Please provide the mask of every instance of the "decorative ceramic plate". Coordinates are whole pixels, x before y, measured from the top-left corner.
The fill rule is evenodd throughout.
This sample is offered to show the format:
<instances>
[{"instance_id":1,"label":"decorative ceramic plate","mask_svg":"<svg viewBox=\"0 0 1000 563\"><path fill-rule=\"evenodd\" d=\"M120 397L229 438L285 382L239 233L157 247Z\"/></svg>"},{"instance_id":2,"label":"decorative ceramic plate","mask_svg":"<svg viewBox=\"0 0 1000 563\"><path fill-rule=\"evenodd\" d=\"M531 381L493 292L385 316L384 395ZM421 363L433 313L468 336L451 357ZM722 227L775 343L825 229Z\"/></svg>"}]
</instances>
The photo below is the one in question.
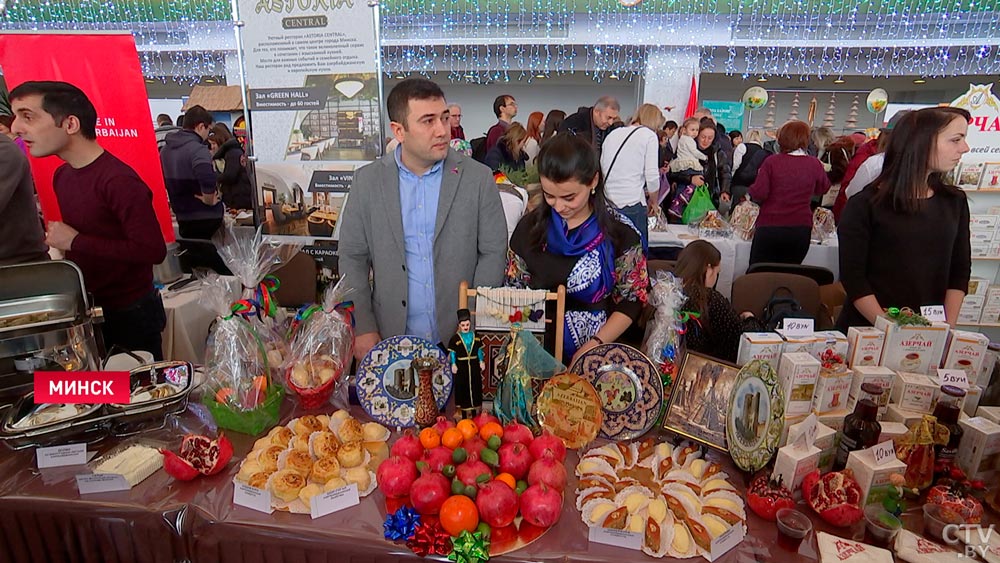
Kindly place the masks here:
<instances>
[{"instance_id":1,"label":"decorative ceramic plate","mask_svg":"<svg viewBox=\"0 0 1000 563\"><path fill-rule=\"evenodd\" d=\"M452 392L453 383L451 371L445 369L447 357L441 349L427 340L412 336L395 336L384 340L371 349L358 367L356 385L359 402L370 416L387 427L410 427L415 425L415 417L418 376L410 364L417 357L431 356L440 360L441 367L435 371L433 378L433 393L439 410L444 411Z\"/></svg>"},{"instance_id":2,"label":"decorative ceramic plate","mask_svg":"<svg viewBox=\"0 0 1000 563\"><path fill-rule=\"evenodd\" d=\"M568 449L578 449L584 447L596 438L601 428L603 407L593 386L585 379L570 373L564 373L553 377L546 381L536 402L539 421L542 427L561 439Z\"/></svg>"},{"instance_id":3,"label":"decorative ceramic plate","mask_svg":"<svg viewBox=\"0 0 1000 563\"><path fill-rule=\"evenodd\" d=\"M601 436L612 440L625 441L634 439L648 432L655 424L659 416L663 399L663 388L659 370L645 355L635 348L621 344L604 344L596 347L584 354L575 362L570 371L579 374L593 385L597 393L603 409L603 421L601 427Z\"/></svg>"},{"instance_id":4,"label":"decorative ceramic plate","mask_svg":"<svg viewBox=\"0 0 1000 563\"><path fill-rule=\"evenodd\" d=\"M726 435L729 453L737 466L746 471L753 472L763 468L770 460L777 448L782 430L784 417L784 401L777 383L777 375L768 362L753 360L745 365L738 374L731 393L727 412Z\"/></svg>"}]
</instances>

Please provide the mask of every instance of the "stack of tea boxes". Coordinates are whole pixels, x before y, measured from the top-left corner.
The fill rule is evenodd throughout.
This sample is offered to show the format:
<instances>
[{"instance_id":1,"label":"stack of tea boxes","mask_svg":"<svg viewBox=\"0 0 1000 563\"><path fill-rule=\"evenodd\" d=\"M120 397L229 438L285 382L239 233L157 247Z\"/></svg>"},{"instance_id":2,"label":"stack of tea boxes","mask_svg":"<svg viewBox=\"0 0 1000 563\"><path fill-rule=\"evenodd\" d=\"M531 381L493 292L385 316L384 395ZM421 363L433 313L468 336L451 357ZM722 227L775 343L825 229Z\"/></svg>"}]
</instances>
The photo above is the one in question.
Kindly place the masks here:
<instances>
[{"instance_id":1,"label":"stack of tea boxes","mask_svg":"<svg viewBox=\"0 0 1000 563\"><path fill-rule=\"evenodd\" d=\"M982 278L971 278L969 290L961 307L958 322L968 324L1000 324L1000 286L990 284L990 280ZM1000 258L1000 206L989 207L988 213L970 215L970 224L971 254L973 258Z\"/></svg>"},{"instance_id":2,"label":"stack of tea boxes","mask_svg":"<svg viewBox=\"0 0 1000 563\"><path fill-rule=\"evenodd\" d=\"M846 335L834 330L794 336L781 333L743 333L739 347L738 362L741 366L754 359L768 362L777 373L779 386L785 401L785 430L775 464L775 475L781 475L785 484L794 490L809 471L818 468L822 473L831 469L845 417L853 411L865 382L876 383L885 390L881 396L878 415L882 428L881 442L900 439L910 426L934 410L940 390L939 368L965 371L968 385L960 422L965 430L958 463L976 478L1000 474L1000 408L986 407L976 416L980 395L988 384L997 360L996 354L988 349L989 339L982 334L949 329L946 323L934 323L930 326L900 326L886 317L879 317L874 327L851 327ZM866 496L869 488L887 483L890 473L903 473L906 465L896 460L876 465L872 451L853 452L848 461ZM815 439L809 448L786 442L790 427L804 422L811 413L817 418ZM845 360L845 365L823 369L821 359L830 350Z\"/></svg>"}]
</instances>

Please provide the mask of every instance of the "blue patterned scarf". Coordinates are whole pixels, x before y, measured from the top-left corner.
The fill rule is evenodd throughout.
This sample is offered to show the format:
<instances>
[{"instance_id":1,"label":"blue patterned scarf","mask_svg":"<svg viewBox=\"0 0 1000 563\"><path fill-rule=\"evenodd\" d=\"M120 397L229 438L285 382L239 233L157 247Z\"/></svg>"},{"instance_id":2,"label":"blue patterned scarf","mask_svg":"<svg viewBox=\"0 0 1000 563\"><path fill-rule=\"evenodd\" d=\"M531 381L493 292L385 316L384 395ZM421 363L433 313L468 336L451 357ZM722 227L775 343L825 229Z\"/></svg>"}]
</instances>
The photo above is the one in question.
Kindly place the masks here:
<instances>
[{"instance_id":1,"label":"blue patterned scarf","mask_svg":"<svg viewBox=\"0 0 1000 563\"><path fill-rule=\"evenodd\" d=\"M614 285L614 249L609 237L602 232L598 223L596 213L592 213L588 219L571 233L565 220L554 209L550 209L550 219L547 236L547 250L555 254L573 257L582 257L597 248L601 267L599 274L583 291L573 295L575 299L586 302L595 303L609 295Z\"/></svg>"}]
</instances>

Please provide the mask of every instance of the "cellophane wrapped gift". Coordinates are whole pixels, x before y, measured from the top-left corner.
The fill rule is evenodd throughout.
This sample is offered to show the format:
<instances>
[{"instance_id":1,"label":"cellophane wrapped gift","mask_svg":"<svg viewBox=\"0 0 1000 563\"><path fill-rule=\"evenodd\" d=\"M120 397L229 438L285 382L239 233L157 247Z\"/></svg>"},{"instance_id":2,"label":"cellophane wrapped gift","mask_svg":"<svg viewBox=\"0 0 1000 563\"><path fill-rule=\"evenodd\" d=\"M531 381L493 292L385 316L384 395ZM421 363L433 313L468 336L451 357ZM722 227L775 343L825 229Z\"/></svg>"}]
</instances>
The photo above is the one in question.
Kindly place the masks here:
<instances>
[{"instance_id":1,"label":"cellophane wrapped gift","mask_svg":"<svg viewBox=\"0 0 1000 563\"><path fill-rule=\"evenodd\" d=\"M743 240L752 240L755 230L755 224L760 210L759 205L750 201L744 201L735 206L730 217L730 224L734 234Z\"/></svg>"},{"instance_id":2,"label":"cellophane wrapped gift","mask_svg":"<svg viewBox=\"0 0 1000 563\"><path fill-rule=\"evenodd\" d=\"M281 243L265 239L261 226L256 229L236 226L235 222L227 218L224 227L213 236L213 243L224 263L243 285L243 298L254 304L257 313L249 319L263 339L272 377L279 379L289 353L289 346L286 338L287 320L285 314L275 299L273 293L280 285L280 280L270 274L286 263L301 250L302 245Z\"/></svg>"},{"instance_id":3,"label":"cellophane wrapped gift","mask_svg":"<svg viewBox=\"0 0 1000 563\"><path fill-rule=\"evenodd\" d=\"M199 275L202 285L200 304L215 313L217 317L209 337L206 353L206 380L202 400L220 427L255 436L278 422L280 405L285 393L281 385L273 385L263 341L256 327L244 315L253 311L251 303L239 299L242 289L239 281L211 272Z\"/></svg>"},{"instance_id":4,"label":"cellophane wrapped gift","mask_svg":"<svg viewBox=\"0 0 1000 563\"><path fill-rule=\"evenodd\" d=\"M662 209L658 204L654 208L654 213L648 217L648 229L652 232L665 232L669 230L668 221Z\"/></svg>"},{"instance_id":5,"label":"cellophane wrapped gift","mask_svg":"<svg viewBox=\"0 0 1000 563\"><path fill-rule=\"evenodd\" d=\"M343 372L350 364L353 352L353 331L350 318L351 305L347 301L349 290L344 277L335 284L328 287L324 294L322 303L301 308L292 322L291 352L286 368L286 381L290 390L299 397L301 405L309 410L329 405L332 395L334 405L340 408L348 408L347 387Z\"/></svg>"},{"instance_id":6,"label":"cellophane wrapped gift","mask_svg":"<svg viewBox=\"0 0 1000 563\"><path fill-rule=\"evenodd\" d=\"M834 215L832 211L822 207L818 207L814 212L812 233L811 239L821 243L825 241L836 233L836 227Z\"/></svg>"},{"instance_id":7,"label":"cellophane wrapped gift","mask_svg":"<svg viewBox=\"0 0 1000 563\"><path fill-rule=\"evenodd\" d=\"M516 326L511 328L511 336L507 349L508 367L498 387L494 403L494 413L504 425L516 420L535 430L540 426L534 417L535 409L535 400L532 385L532 379L548 379L557 374L565 372L567 368L544 349L533 334Z\"/></svg>"},{"instance_id":8,"label":"cellophane wrapped gift","mask_svg":"<svg viewBox=\"0 0 1000 563\"><path fill-rule=\"evenodd\" d=\"M697 230L699 238L731 238L733 232L730 226L722 217L718 211L713 210L707 212L703 218L697 224Z\"/></svg>"},{"instance_id":9,"label":"cellophane wrapped gift","mask_svg":"<svg viewBox=\"0 0 1000 563\"><path fill-rule=\"evenodd\" d=\"M942 441L936 437L940 432L938 427L944 429L945 435L943 442L947 442L947 429L938 423L936 417L929 415L924 415L921 420L912 426L904 436L896 441L897 457L906 464L907 468L904 475L906 487L923 490L930 486L933 482L935 459L935 442Z\"/></svg>"},{"instance_id":10,"label":"cellophane wrapped gift","mask_svg":"<svg viewBox=\"0 0 1000 563\"><path fill-rule=\"evenodd\" d=\"M650 292L649 302L654 308L654 316L647 324L644 352L659 368L664 387L665 396L669 396L669 390L678 372L683 342L684 325L681 320L680 310L687 298L683 291L682 281L669 272L658 271Z\"/></svg>"}]
</instances>

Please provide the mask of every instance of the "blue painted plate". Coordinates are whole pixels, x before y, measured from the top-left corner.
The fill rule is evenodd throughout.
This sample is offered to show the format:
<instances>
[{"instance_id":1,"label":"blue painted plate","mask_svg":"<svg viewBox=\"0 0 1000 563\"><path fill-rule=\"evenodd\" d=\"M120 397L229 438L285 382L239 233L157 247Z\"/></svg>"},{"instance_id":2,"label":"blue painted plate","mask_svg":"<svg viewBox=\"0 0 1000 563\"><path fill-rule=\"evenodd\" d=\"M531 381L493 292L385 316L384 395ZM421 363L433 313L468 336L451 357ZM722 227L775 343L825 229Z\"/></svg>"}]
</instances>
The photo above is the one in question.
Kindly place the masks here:
<instances>
[{"instance_id":1,"label":"blue painted plate","mask_svg":"<svg viewBox=\"0 0 1000 563\"><path fill-rule=\"evenodd\" d=\"M453 384L451 371L446 369L447 355L430 341L414 336L395 336L384 340L371 349L359 365L356 378L357 393L360 404L373 419L388 427L411 427L415 425L415 405L418 383L417 373L410 365L414 358L429 356L438 358L441 365L435 372L432 380L434 396L439 410L443 412L451 396Z\"/></svg>"},{"instance_id":2,"label":"blue painted plate","mask_svg":"<svg viewBox=\"0 0 1000 563\"><path fill-rule=\"evenodd\" d=\"M634 440L647 432L656 424L663 401L663 387L658 369L641 351L623 344L612 343L597 346L580 356L570 370L591 383L597 392L602 405L603 419L600 433L602 437L614 440Z\"/></svg>"}]
</instances>

